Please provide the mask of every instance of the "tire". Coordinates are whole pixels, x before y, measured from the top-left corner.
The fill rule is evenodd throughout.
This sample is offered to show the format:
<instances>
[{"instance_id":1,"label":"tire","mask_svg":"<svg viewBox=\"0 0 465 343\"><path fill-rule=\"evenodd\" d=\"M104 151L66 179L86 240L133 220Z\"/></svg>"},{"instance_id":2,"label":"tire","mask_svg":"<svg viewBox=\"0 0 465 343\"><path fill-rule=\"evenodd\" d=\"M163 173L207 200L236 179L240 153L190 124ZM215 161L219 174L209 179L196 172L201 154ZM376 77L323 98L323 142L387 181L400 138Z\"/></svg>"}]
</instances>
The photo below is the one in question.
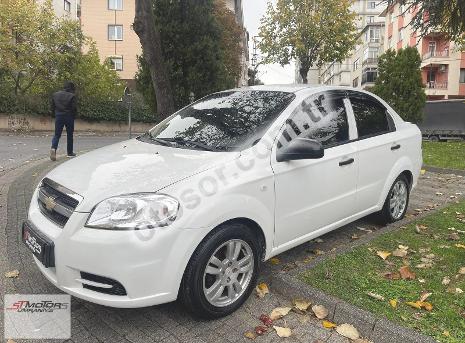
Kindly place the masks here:
<instances>
[{"instance_id":1,"label":"tire","mask_svg":"<svg viewBox=\"0 0 465 343\"><path fill-rule=\"evenodd\" d=\"M179 293L179 299L194 316L206 319L213 319L223 317L232 313L240 307L249 296L255 287L261 263L262 248L259 240L250 228L240 223L233 223L220 225L202 241L193 254L184 273ZM238 257L234 258L239 249Z\"/></svg>"},{"instance_id":2,"label":"tire","mask_svg":"<svg viewBox=\"0 0 465 343\"><path fill-rule=\"evenodd\" d=\"M379 213L379 216L383 223L390 223L398 221L404 218L409 204L410 186L408 179L405 175L401 174L394 182L389 192L382 209ZM391 210L391 200L396 196L400 196L397 201L398 206ZM404 189L405 193L406 194L402 193L401 189Z\"/></svg>"},{"instance_id":3,"label":"tire","mask_svg":"<svg viewBox=\"0 0 465 343\"><path fill-rule=\"evenodd\" d=\"M433 135L429 137L429 141L434 142L440 142L440 137L435 135Z\"/></svg>"}]
</instances>

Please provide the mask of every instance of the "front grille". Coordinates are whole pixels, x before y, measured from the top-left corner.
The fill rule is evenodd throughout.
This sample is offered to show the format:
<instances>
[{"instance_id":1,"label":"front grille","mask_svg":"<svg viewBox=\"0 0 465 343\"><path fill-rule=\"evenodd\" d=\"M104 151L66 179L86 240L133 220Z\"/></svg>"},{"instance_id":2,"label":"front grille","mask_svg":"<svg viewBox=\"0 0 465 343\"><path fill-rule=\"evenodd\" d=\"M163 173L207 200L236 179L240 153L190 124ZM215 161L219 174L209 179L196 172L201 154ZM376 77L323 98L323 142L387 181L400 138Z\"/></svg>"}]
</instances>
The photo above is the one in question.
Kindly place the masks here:
<instances>
[{"instance_id":1,"label":"front grille","mask_svg":"<svg viewBox=\"0 0 465 343\"><path fill-rule=\"evenodd\" d=\"M38 199L39 208L46 217L61 227L65 225L82 198L78 195L62 186L47 178L45 178L42 182L39 188Z\"/></svg>"},{"instance_id":2,"label":"front grille","mask_svg":"<svg viewBox=\"0 0 465 343\"><path fill-rule=\"evenodd\" d=\"M81 281L83 284L83 288L87 289L101 293L112 295L121 296L126 296L127 293L123 285L117 281L110 278L105 277L85 272L81 272L81 279L89 281L95 283L102 284L102 287L95 285L87 284ZM110 287L103 287L104 286L112 286Z\"/></svg>"}]
</instances>

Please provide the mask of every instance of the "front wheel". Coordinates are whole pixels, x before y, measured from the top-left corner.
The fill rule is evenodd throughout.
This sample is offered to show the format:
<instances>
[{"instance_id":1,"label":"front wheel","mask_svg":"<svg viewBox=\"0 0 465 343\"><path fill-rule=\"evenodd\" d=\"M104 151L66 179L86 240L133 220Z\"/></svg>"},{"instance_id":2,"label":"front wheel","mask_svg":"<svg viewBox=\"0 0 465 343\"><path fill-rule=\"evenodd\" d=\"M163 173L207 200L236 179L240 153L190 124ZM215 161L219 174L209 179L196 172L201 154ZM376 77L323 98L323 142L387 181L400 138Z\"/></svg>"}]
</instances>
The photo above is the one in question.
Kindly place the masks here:
<instances>
[{"instance_id":1,"label":"front wheel","mask_svg":"<svg viewBox=\"0 0 465 343\"><path fill-rule=\"evenodd\" d=\"M204 239L194 253L185 271L180 291L180 299L191 313L199 317L211 319L222 317L231 313L238 309L248 297L255 286L260 265L261 249L259 242L252 230L242 224L226 224L219 227Z\"/></svg>"},{"instance_id":2,"label":"front wheel","mask_svg":"<svg viewBox=\"0 0 465 343\"><path fill-rule=\"evenodd\" d=\"M386 223L391 223L403 219L406 213L408 207L409 199L410 188L408 180L405 175L402 174L395 180L389 192L384 204L383 208L380 213L381 220Z\"/></svg>"}]
</instances>

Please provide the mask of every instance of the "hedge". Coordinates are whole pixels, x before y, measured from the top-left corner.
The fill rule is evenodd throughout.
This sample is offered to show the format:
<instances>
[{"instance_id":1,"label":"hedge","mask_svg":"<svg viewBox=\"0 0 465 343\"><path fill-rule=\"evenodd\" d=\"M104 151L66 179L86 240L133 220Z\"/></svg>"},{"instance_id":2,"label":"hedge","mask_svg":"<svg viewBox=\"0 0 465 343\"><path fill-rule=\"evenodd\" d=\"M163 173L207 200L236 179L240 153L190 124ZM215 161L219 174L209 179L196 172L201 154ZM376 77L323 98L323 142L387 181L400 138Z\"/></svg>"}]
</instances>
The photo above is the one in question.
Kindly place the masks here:
<instances>
[{"instance_id":1,"label":"hedge","mask_svg":"<svg viewBox=\"0 0 465 343\"><path fill-rule=\"evenodd\" d=\"M78 98L78 117L90 121L128 121L128 103L121 101L108 101L100 99L85 98L83 99ZM42 96L31 95L20 97L5 96L0 94L0 113L40 115L50 115L50 96L46 95ZM132 120L135 122L156 123L163 119L152 113L150 106L147 106L139 95L135 95L132 100Z\"/></svg>"}]
</instances>

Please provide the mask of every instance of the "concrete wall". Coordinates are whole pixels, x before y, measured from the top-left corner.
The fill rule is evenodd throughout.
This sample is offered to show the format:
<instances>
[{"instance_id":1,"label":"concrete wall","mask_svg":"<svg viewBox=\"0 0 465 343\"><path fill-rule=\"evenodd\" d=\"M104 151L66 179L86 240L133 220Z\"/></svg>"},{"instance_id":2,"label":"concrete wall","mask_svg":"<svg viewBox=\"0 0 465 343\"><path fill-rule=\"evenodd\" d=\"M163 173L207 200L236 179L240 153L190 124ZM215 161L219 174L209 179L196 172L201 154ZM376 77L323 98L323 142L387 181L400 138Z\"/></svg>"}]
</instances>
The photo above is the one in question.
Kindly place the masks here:
<instances>
[{"instance_id":1,"label":"concrete wall","mask_svg":"<svg viewBox=\"0 0 465 343\"><path fill-rule=\"evenodd\" d=\"M7 131L54 131L54 118L43 116L19 115L0 114L0 130ZM84 132L101 132L124 133L128 132L128 127L127 123L121 122L89 122L78 118L75 122L75 131ZM132 123L132 132L137 133L145 132L154 126L156 124L140 123Z\"/></svg>"}]
</instances>

